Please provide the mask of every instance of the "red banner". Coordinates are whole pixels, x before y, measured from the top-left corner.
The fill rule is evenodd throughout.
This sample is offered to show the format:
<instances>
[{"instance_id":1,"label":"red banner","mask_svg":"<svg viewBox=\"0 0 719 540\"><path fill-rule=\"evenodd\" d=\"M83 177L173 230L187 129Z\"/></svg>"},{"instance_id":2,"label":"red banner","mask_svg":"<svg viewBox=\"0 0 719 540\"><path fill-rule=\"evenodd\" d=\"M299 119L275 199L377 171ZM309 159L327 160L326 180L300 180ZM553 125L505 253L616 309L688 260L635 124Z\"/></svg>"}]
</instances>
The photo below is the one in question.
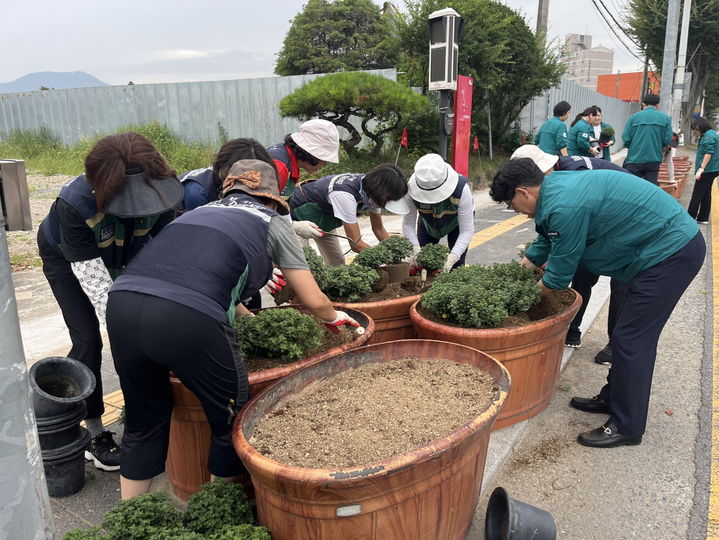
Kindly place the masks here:
<instances>
[{"instance_id":1,"label":"red banner","mask_svg":"<svg viewBox=\"0 0 719 540\"><path fill-rule=\"evenodd\" d=\"M466 176L468 175L469 152L471 129L471 120L472 98L473 81L471 77L458 75L457 80L457 88L454 94L454 126L452 136L452 166L459 173Z\"/></svg>"},{"instance_id":2,"label":"red banner","mask_svg":"<svg viewBox=\"0 0 719 540\"><path fill-rule=\"evenodd\" d=\"M401 137L400 142L400 146L403 146L408 149L408 137L407 130L408 129L404 128Z\"/></svg>"}]
</instances>

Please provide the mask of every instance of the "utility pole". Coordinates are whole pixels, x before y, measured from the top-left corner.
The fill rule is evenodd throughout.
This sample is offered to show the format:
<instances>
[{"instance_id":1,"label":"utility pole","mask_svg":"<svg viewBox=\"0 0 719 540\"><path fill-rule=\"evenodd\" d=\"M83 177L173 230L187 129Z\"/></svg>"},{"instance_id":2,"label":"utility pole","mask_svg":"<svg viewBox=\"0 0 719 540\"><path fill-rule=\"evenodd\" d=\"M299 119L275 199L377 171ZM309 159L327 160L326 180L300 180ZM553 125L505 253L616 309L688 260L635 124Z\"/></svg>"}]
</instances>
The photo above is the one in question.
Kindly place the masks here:
<instances>
[{"instance_id":1,"label":"utility pole","mask_svg":"<svg viewBox=\"0 0 719 540\"><path fill-rule=\"evenodd\" d=\"M642 81L639 98L640 104L644 95L646 95L648 88L648 66L649 62L647 54L645 50L645 58L643 70L643 74Z\"/></svg>"},{"instance_id":2,"label":"utility pole","mask_svg":"<svg viewBox=\"0 0 719 540\"><path fill-rule=\"evenodd\" d=\"M538 12L536 28L536 34L542 34L546 35L548 28L548 22L549 0L538 0Z\"/></svg>"},{"instance_id":3,"label":"utility pole","mask_svg":"<svg viewBox=\"0 0 719 540\"><path fill-rule=\"evenodd\" d=\"M679 22L679 12L680 0L669 0L667 12L667 19L665 32L664 51L661 75L660 108L668 113L671 113L672 85L676 60L676 53Z\"/></svg>"},{"instance_id":4,"label":"utility pole","mask_svg":"<svg viewBox=\"0 0 719 540\"><path fill-rule=\"evenodd\" d=\"M27 367L23 349L10 265L3 214L0 210L0 344L0 415L0 423L3 427L0 450L0 537L11 539L50 539L54 537L53 521L33 409L31 402Z\"/></svg>"},{"instance_id":5,"label":"utility pole","mask_svg":"<svg viewBox=\"0 0 719 540\"><path fill-rule=\"evenodd\" d=\"M688 43L688 37L692 0L684 0L680 40L676 74L674 81L674 95L671 112L672 122L675 131L679 131L682 127L681 118L681 112L682 98L690 88L684 88L685 76L686 58ZM694 105L690 103L690 107Z\"/></svg>"}]
</instances>

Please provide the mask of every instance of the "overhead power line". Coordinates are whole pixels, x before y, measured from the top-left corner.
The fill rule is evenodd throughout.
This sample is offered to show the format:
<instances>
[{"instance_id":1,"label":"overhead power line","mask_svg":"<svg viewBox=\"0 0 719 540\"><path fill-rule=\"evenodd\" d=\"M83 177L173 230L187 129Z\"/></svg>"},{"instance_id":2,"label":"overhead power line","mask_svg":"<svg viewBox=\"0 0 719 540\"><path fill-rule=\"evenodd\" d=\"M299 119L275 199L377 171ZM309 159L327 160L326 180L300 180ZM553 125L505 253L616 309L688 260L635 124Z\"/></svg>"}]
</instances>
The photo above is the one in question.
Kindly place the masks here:
<instances>
[{"instance_id":1,"label":"overhead power line","mask_svg":"<svg viewBox=\"0 0 719 540\"><path fill-rule=\"evenodd\" d=\"M599 4L605 11L616 25L629 40L636 46L640 49L642 49L642 47L627 31L619 22L612 13L607 7L603 0L597 0Z\"/></svg>"},{"instance_id":2,"label":"overhead power line","mask_svg":"<svg viewBox=\"0 0 719 540\"><path fill-rule=\"evenodd\" d=\"M592 4L599 15L600 15L606 26L616 38L619 44L620 44L634 57L643 63L644 59L640 57L623 41L621 37L616 31L612 25L608 20L606 16L597 4L597 0L592 0Z\"/></svg>"}]
</instances>

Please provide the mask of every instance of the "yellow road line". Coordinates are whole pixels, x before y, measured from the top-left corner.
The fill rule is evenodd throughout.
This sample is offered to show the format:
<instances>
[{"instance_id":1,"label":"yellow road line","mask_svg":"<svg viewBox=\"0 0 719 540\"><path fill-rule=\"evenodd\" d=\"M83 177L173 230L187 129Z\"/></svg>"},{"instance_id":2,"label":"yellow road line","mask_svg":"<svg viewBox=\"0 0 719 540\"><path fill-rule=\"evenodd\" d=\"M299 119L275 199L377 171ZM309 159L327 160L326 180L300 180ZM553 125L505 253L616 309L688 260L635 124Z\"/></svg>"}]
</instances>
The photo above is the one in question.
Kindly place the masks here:
<instances>
[{"instance_id":1,"label":"yellow road line","mask_svg":"<svg viewBox=\"0 0 719 540\"><path fill-rule=\"evenodd\" d=\"M491 240L504 233L531 220L523 215L516 215L511 218L484 229L474 234L468 249L472 249ZM103 396L106 411L102 418L104 425L108 425L118 420L120 415L121 409L124 404L124 399L121 390Z\"/></svg>"},{"instance_id":2,"label":"yellow road line","mask_svg":"<svg viewBox=\"0 0 719 540\"><path fill-rule=\"evenodd\" d=\"M520 225L530 221L530 219L524 215L520 214L475 233L469 246L469 249L472 249L491 240L496 237Z\"/></svg>"},{"instance_id":3,"label":"yellow road line","mask_svg":"<svg viewBox=\"0 0 719 540\"><path fill-rule=\"evenodd\" d=\"M713 362L712 371L713 375L712 386L712 415L711 476L708 517L707 522L707 539L719 539L719 221L713 212L710 219L711 235L712 279L713 289L713 307L712 311L713 321L713 331L712 354ZM714 201L719 200L719 193L716 182L712 188Z\"/></svg>"}]
</instances>

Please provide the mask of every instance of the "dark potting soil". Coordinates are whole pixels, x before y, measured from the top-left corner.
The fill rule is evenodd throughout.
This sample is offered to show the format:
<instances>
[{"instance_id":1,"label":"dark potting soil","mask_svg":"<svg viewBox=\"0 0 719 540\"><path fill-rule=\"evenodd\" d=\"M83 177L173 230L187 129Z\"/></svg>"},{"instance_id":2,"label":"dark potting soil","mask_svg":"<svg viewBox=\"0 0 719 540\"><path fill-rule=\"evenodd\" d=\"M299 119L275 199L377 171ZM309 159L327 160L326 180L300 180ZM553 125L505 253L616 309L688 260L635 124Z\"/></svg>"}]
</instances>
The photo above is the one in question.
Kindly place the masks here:
<instances>
[{"instance_id":1,"label":"dark potting soil","mask_svg":"<svg viewBox=\"0 0 719 540\"><path fill-rule=\"evenodd\" d=\"M354 334L354 328L345 326L340 328L340 334L335 334L328 329L325 329L324 337L320 347L307 351L304 358L308 358L357 339L358 336ZM248 373L252 373L285 365L295 361L285 360L274 358L251 356L244 359Z\"/></svg>"},{"instance_id":2,"label":"dark potting soil","mask_svg":"<svg viewBox=\"0 0 719 540\"><path fill-rule=\"evenodd\" d=\"M76 380L66 375L56 374L51 375L47 375L38 379L37 382L38 387L48 394L60 398L72 398L80 395L80 388Z\"/></svg>"},{"instance_id":3,"label":"dark potting soil","mask_svg":"<svg viewBox=\"0 0 719 540\"><path fill-rule=\"evenodd\" d=\"M476 367L444 360L407 358L385 363L367 364L313 384L259 420L249 441L262 454L281 463L308 468L340 469L378 462L394 455L416 449L454 430L485 411L490 404L498 388L490 375Z\"/></svg>"},{"instance_id":4,"label":"dark potting soil","mask_svg":"<svg viewBox=\"0 0 719 540\"><path fill-rule=\"evenodd\" d=\"M380 290L368 294L358 300L351 303L363 303L387 300L411 296L423 293L427 291L431 284L431 280L421 283L419 276L412 276L402 282L393 283L389 283ZM338 299L337 302L347 302L347 299Z\"/></svg>"},{"instance_id":5,"label":"dark potting soil","mask_svg":"<svg viewBox=\"0 0 719 540\"><path fill-rule=\"evenodd\" d=\"M570 289L550 291L547 295L542 296L541 300L534 306L527 311L518 313L512 316L507 317L497 328L509 328L523 326L529 323L552 317L560 313L569 307L574 301L576 297L574 292ZM430 320L447 326L458 327L458 328L463 326L437 316L431 311L422 307L420 303L417 308L420 315Z\"/></svg>"}]
</instances>

